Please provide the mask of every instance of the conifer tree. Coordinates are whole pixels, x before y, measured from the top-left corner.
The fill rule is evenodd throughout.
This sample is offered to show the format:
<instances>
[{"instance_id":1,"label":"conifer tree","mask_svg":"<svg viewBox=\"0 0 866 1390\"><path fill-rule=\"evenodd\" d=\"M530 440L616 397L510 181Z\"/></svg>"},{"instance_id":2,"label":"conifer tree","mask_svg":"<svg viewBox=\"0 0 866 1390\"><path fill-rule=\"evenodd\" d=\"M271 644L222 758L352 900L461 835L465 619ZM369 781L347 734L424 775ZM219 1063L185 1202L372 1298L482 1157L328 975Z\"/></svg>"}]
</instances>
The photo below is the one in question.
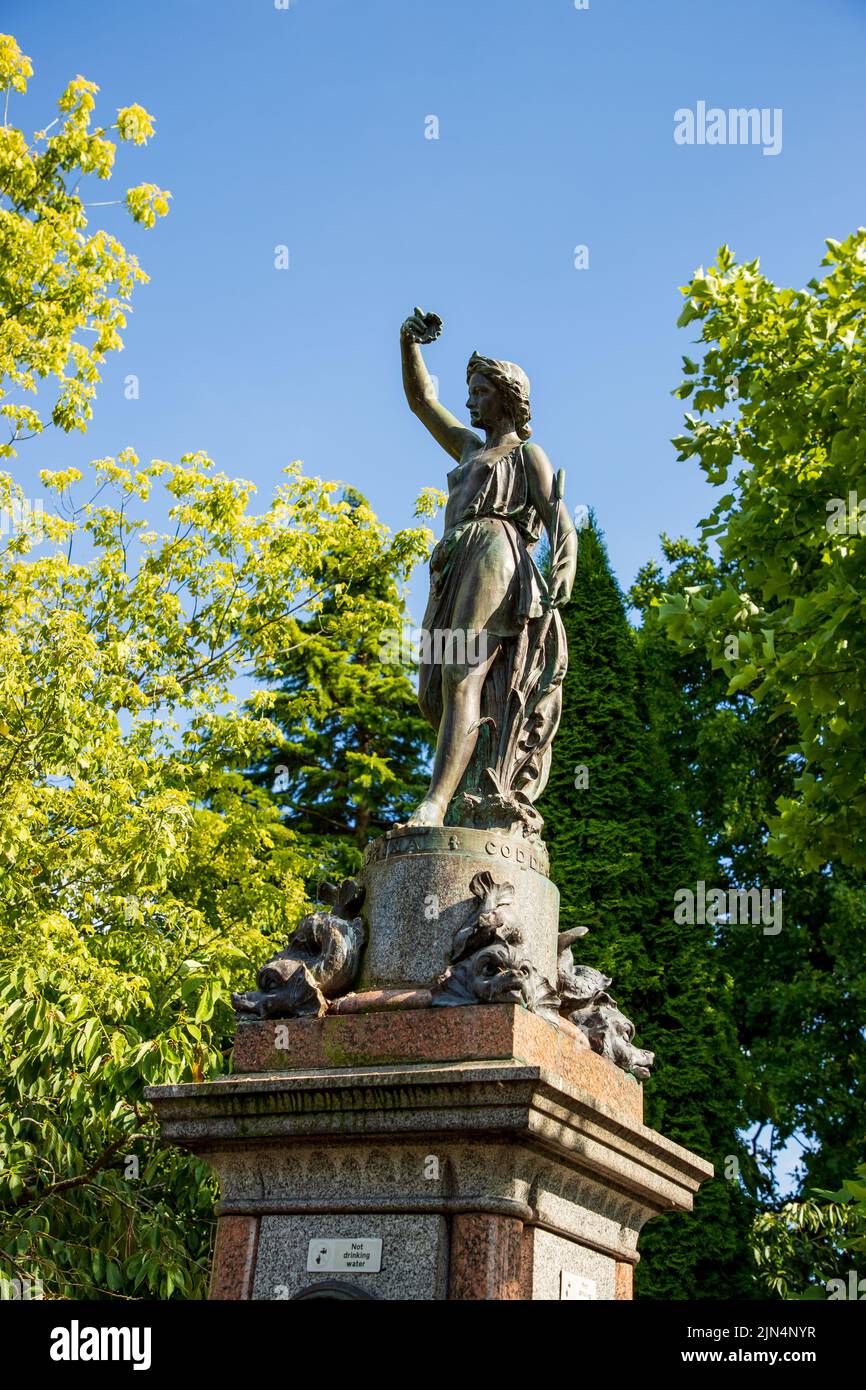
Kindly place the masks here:
<instances>
[{"instance_id":1,"label":"conifer tree","mask_svg":"<svg viewBox=\"0 0 866 1390\"><path fill-rule=\"evenodd\" d=\"M260 674L279 686L269 716L284 736L253 774L251 779L270 790L281 809L283 821L317 851L322 876L355 874L361 866L363 849L370 838L406 818L423 795L429 776L427 769L433 746L432 732L418 709L411 637L401 584L406 575L384 541L384 531L363 497L353 489L344 487L341 492L360 536L362 558L352 577L353 589L364 596L350 641L328 623L331 610L346 603L346 575L341 556L334 556L333 589L322 598L320 612L297 620L293 641Z\"/></svg>"}]
</instances>

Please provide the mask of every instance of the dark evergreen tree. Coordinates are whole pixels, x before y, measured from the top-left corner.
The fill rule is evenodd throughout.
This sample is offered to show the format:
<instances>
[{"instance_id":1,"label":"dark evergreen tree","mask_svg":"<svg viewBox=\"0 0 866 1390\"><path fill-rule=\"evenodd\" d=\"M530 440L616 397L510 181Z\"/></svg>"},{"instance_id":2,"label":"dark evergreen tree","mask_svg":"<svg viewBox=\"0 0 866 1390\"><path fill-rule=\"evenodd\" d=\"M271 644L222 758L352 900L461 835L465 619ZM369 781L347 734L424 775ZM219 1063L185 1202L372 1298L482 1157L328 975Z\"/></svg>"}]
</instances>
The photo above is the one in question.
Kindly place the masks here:
<instances>
[{"instance_id":1,"label":"dark evergreen tree","mask_svg":"<svg viewBox=\"0 0 866 1390\"><path fill-rule=\"evenodd\" d=\"M699 829L693 823L651 718L653 692L648 689L638 644L594 520L582 535L573 599L563 612L569 647L562 722L554 749L550 783L540 804L555 879L562 895L562 926L588 924L591 934L579 943L575 956L613 976L612 994L637 1027L637 1042L658 1054L652 1078L644 1083L646 1121L714 1163L718 1175L698 1193L694 1214L657 1217L644 1231L636 1282L638 1297L674 1299L751 1297L754 1288L748 1238L752 1209L730 1159L745 1161L738 1135L742 1119L743 1076L732 1015L731 985L707 926L674 923L675 892L706 877L708 860Z\"/></svg>"},{"instance_id":2,"label":"dark evergreen tree","mask_svg":"<svg viewBox=\"0 0 866 1390\"><path fill-rule=\"evenodd\" d=\"M434 736L418 709L409 622L400 582L402 558L370 546L370 567L347 576L338 556L334 557L334 584L340 584L339 605L331 593L324 593L317 612L298 619L291 644L281 656L278 671L269 668L259 675L280 685L268 715L280 729L283 737L265 763L248 775L270 790L282 808L286 823L303 836L319 857L319 874L346 875L358 872L367 840L407 817L426 791ZM355 510L358 526L375 528L378 524L361 496L348 488L343 493ZM363 619L347 624L345 616L349 585L364 594ZM330 621L338 609L343 616L339 625Z\"/></svg>"}]
</instances>

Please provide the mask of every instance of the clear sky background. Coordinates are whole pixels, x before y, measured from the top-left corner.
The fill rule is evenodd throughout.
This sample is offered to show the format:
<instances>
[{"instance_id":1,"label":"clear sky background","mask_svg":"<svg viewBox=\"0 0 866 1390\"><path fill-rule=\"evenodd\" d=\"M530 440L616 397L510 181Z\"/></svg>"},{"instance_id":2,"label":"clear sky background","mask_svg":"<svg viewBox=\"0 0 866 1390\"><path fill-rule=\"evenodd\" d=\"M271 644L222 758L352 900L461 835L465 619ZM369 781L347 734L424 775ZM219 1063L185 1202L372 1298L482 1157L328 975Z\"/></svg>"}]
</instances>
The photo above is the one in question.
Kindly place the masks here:
<instances>
[{"instance_id":1,"label":"clear sky background","mask_svg":"<svg viewBox=\"0 0 866 1390\"><path fill-rule=\"evenodd\" d=\"M799 288L817 271L825 236L843 237L864 221L866 1L856 0L591 0L587 11L565 0L300 0L280 11L271 0L41 0L0 0L0 20L35 62L30 95L14 100L9 118L31 130L51 119L57 94L76 72L100 83L98 113L109 124L118 106L138 101L156 116L157 136L146 148L121 147L117 191L148 179L172 190L172 213L151 233L135 228L121 208L95 208L93 216L137 252L153 280L138 291L123 353L109 360L88 435L48 435L21 448L19 478L35 467L67 467L132 445L146 458L205 448L226 472L254 479L264 508L286 462L301 457L309 471L359 486L389 526L409 525L420 488L444 483L447 459L406 408L400 385L397 328L416 303L443 316L444 336L426 352L444 402L465 419L465 363L472 350L518 361L532 377L535 438L567 475L567 500L594 506L623 586L658 548L659 531L692 534L711 497L695 463L677 463L671 440L682 410L672 395L693 330L676 330L680 285L727 240L743 260L759 256L771 277ZM678 146L673 139L675 110L707 105L783 108L783 150L770 158L757 146ZM126 374L140 377L140 400L124 399ZM420 574L411 587L416 621L426 586ZM577 244L589 247L589 270L573 268ZM289 247L290 269L273 266L278 244ZM428 116L439 118L439 139L424 138Z\"/></svg>"}]
</instances>

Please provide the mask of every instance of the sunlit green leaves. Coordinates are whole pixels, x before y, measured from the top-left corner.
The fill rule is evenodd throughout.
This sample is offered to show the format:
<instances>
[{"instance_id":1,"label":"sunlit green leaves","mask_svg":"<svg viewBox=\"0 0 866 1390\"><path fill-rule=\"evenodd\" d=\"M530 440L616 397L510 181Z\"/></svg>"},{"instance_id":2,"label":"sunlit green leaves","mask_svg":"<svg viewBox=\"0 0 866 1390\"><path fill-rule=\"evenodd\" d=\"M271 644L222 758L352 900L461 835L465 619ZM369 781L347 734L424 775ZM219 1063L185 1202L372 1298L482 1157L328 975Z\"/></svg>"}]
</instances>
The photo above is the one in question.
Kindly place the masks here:
<instances>
[{"instance_id":1,"label":"sunlit green leaves","mask_svg":"<svg viewBox=\"0 0 866 1390\"><path fill-rule=\"evenodd\" d=\"M837 1193L819 1191L803 1200L785 1203L779 1210L763 1213L756 1219L753 1231L753 1251L761 1282L769 1292L784 1299L828 1299L831 1280L841 1281L840 1290L843 1297L862 1297L857 1286L861 1271L854 1272L854 1289L849 1292L852 1258L866 1249L866 1164L857 1169L860 1179L846 1179Z\"/></svg>"},{"instance_id":2,"label":"sunlit green leaves","mask_svg":"<svg viewBox=\"0 0 866 1390\"><path fill-rule=\"evenodd\" d=\"M325 652L349 648L360 630L400 618L399 589L430 540L424 528L390 534L367 508L362 526L338 485L311 478L292 464L271 507L254 514L252 485L221 474L203 454L143 465L130 452L45 479L66 510L45 515L38 544L25 513L17 517L0 553L0 1253L0 1263L38 1272L51 1296L202 1296L214 1189L204 1167L158 1146L154 1119L141 1097L147 1083L200 1080L226 1068L233 1026L230 991L249 985L259 964L282 945L305 906L305 882L319 870L319 857L287 828L271 795L242 772L280 749L285 734L268 718L272 692L248 689L257 672L279 670L312 614ZM367 754L358 778L391 775L383 761ZM169 524L154 527L144 511L149 500Z\"/></svg>"},{"instance_id":3,"label":"sunlit green leaves","mask_svg":"<svg viewBox=\"0 0 866 1390\"><path fill-rule=\"evenodd\" d=\"M32 65L30 59L22 53L14 37L0 33L0 90L9 90L20 93L26 92L27 80L32 74Z\"/></svg>"},{"instance_id":4,"label":"sunlit green leaves","mask_svg":"<svg viewBox=\"0 0 866 1390\"><path fill-rule=\"evenodd\" d=\"M764 700L772 711L793 717L797 735L788 752L803 768L796 795L782 800L772 824L772 851L813 869L831 860L859 867L866 865L866 638L862 598L866 577L866 504L866 416L864 412L866 279L866 230L841 241L828 240L824 276L800 291L778 287L761 274L757 261L738 266L728 248L722 248L715 265L683 287L686 304L680 323L700 325L701 363L684 358L684 383L693 409L675 442L681 459L696 458L711 484L734 483L703 524L703 537L715 539L732 579L709 605L697 595L677 595L661 611L674 640L703 649L729 678L729 694L746 690ZM734 665L722 656L726 636L738 630L754 639ZM832 528L827 517L842 515L842 524Z\"/></svg>"},{"instance_id":5,"label":"sunlit green leaves","mask_svg":"<svg viewBox=\"0 0 866 1390\"><path fill-rule=\"evenodd\" d=\"M109 352L119 350L135 283L148 279L136 260L113 235L90 227L87 201L78 184L87 175L106 181L112 174L117 146L103 127L90 127L98 87L79 76L67 85L58 102L59 116L29 139L8 120L0 129L0 412L8 428L0 440L0 459L14 455L18 441L42 430L48 420L65 431L87 427L102 362ZM32 67L11 36L0 34L0 97L8 111L10 94L24 94ZM134 220L148 227L168 211L169 194L151 183L130 189L123 200ZM142 145L153 133L153 120L140 105L120 108L115 129L120 140ZM57 396L47 409L32 402L41 382L53 380Z\"/></svg>"}]
</instances>

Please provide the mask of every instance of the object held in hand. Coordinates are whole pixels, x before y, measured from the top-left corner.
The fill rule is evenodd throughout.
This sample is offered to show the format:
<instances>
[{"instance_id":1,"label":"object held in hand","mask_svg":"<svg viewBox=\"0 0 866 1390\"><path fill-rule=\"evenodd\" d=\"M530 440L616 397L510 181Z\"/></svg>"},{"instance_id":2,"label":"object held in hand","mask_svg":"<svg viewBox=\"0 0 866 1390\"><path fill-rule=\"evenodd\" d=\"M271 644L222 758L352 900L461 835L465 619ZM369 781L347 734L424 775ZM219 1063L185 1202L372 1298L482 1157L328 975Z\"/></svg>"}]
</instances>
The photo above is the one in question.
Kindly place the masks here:
<instances>
[{"instance_id":1,"label":"object held in hand","mask_svg":"<svg viewBox=\"0 0 866 1390\"><path fill-rule=\"evenodd\" d=\"M433 342L440 336L442 329L442 320L436 313L424 313L422 309L416 306L412 316L406 322L407 331L410 337L419 344L427 344Z\"/></svg>"}]
</instances>

